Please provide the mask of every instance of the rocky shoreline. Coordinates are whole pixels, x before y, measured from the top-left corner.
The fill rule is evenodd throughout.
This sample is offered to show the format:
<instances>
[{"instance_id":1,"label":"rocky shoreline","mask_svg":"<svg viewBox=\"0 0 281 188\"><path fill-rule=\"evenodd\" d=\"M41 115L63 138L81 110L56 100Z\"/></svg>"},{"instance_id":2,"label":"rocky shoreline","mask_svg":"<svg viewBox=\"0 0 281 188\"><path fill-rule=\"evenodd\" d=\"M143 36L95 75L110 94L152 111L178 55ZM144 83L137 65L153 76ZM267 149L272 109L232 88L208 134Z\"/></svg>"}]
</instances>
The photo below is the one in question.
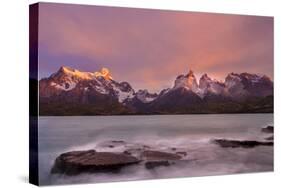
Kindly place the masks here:
<instances>
[{"instance_id":1,"label":"rocky shoreline","mask_svg":"<svg viewBox=\"0 0 281 188\"><path fill-rule=\"evenodd\" d=\"M128 151L120 152L98 152L94 150L78 151L73 151L62 154L56 158L55 162L51 171L52 174L57 174L76 175L82 173L97 173L101 172L114 173L118 172L124 167L141 163L148 169L153 169L157 167L164 166L169 166L173 164L178 160L182 160L182 156L180 154L164 152L160 151L148 150L134 150L139 152L138 158Z\"/></svg>"},{"instance_id":2,"label":"rocky shoreline","mask_svg":"<svg viewBox=\"0 0 281 188\"><path fill-rule=\"evenodd\" d=\"M213 141L214 143L219 145L224 148L235 148L239 147L246 148L252 148L258 146L273 146L273 142L266 142L251 140L235 140L219 139L214 139Z\"/></svg>"},{"instance_id":3,"label":"rocky shoreline","mask_svg":"<svg viewBox=\"0 0 281 188\"><path fill-rule=\"evenodd\" d=\"M267 133L274 133L274 127L272 126L267 126L263 128L262 127L262 132Z\"/></svg>"},{"instance_id":4,"label":"rocky shoreline","mask_svg":"<svg viewBox=\"0 0 281 188\"><path fill-rule=\"evenodd\" d=\"M188 162L190 160L188 153L185 149L173 147L164 149L157 149L147 145L128 143L122 140L113 140L111 141L107 141L97 144L98 149L81 151L72 151L61 154L57 157L51 170L51 174L77 175L83 173L118 173L122 168L133 165L143 165L148 170L152 170L159 167L166 167L181 162ZM242 148L246 149L261 146L274 146L273 135L272 136L265 138L264 141L252 140L235 140L222 138L218 139L212 139L211 143L215 144L223 148ZM260 130L265 133L273 133L273 126L268 126Z\"/></svg>"},{"instance_id":5,"label":"rocky shoreline","mask_svg":"<svg viewBox=\"0 0 281 188\"><path fill-rule=\"evenodd\" d=\"M97 152L94 150L89 150L87 151L74 151L61 154L55 161L55 163L51 171L52 174L59 173L69 175L76 175L85 172L91 173L96 172L112 172L110 173L118 172L122 167L131 165L136 164L141 161L135 157L128 155L120 153L104 152Z\"/></svg>"},{"instance_id":6,"label":"rocky shoreline","mask_svg":"<svg viewBox=\"0 0 281 188\"><path fill-rule=\"evenodd\" d=\"M212 142L224 148L239 148L237 147L246 148L252 148L258 146L273 146L274 144L273 139L274 141L274 137L273 135L269 137L266 137L264 140L266 141L248 140L240 140L222 139L213 139ZM274 133L274 127L272 126L266 126L261 129L261 132L266 133Z\"/></svg>"}]
</instances>

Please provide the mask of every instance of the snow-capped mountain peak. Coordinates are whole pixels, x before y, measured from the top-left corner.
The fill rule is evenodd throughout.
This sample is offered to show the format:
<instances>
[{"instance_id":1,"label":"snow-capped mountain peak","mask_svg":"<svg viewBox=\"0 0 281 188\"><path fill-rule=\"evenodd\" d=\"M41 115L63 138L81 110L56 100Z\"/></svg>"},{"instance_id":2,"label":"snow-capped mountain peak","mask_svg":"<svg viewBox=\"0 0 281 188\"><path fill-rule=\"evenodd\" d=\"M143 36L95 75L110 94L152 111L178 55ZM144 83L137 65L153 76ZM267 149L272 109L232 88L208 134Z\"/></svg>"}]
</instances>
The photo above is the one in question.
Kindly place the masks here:
<instances>
[{"instance_id":1,"label":"snow-capped mountain peak","mask_svg":"<svg viewBox=\"0 0 281 188\"><path fill-rule=\"evenodd\" d=\"M236 85L237 84L241 83L242 80L241 79L239 75L239 74L234 73L230 73L230 75L229 73L225 79L225 84L228 89Z\"/></svg>"},{"instance_id":2,"label":"snow-capped mountain peak","mask_svg":"<svg viewBox=\"0 0 281 188\"><path fill-rule=\"evenodd\" d=\"M255 96L263 96L272 95L273 91L273 83L270 78L264 75L261 75L246 73L247 72L239 74L233 73L228 74L226 78L225 79L225 85L229 95L230 95L235 98L240 98L244 96L254 95Z\"/></svg>"},{"instance_id":3,"label":"snow-capped mountain peak","mask_svg":"<svg viewBox=\"0 0 281 188\"><path fill-rule=\"evenodd\" d=\"M213 80L209 77L208 76L207 74L203 74L200 79L199 82L199 87L200 89L204 89L208 88L210 84L212 81Z\"/></svg>"},{"instance_id":4,"label":"snow-capped mountain peak","mask_svg":"<svg viewBox=\"0 0 281 188\"><path fill-rule=\"evenodd\" d=\"M82 72L76 69L73 69L69 67L63 66L61 67L60 67L58 71L53 74L48 78L42 79L45 80L46 80L49 86L58 90L62 90L67 91L74 89L79 81L84 80L92 80L94 76L93 73L87 72Z\"/></svg>"},{"instance_id":5,"label":"snow-capped mountain peak","mask_svg":"<svg viewBox=\"0 0 281 188\"><path fill-rule=\"evenodd\" d=\"M40 90L44 91L42 95L48 96L53 94L57 94L65 92L72 92L78 93L83 92L88 93L94 93L97 95L110 95L114 98L118 100L118 102L123 103L127 99L133 98L135 93L129 83L125 82L120 83L114 80L111 75L109 70L107 68L103 68L99 71L95 72L83 72L78 70L63 66L58 71L47 78L42 79L40 82Z\"/></svg>"},{"instance_id":6,"label":"snow-capped mountain peak","mask_svg":"<svg viewBox=\"0 0 281 188\"><path fill-rule=\"evenodd\" d=\"M197 94L201 93L199 88L198 85L197 80L192 70L191 70L185 75L181 75L176 78L175 83L173 89L184 88L187 90L191 90L193 92Z\"/></svg>"},{"instance_id":7,"label":"snow-capped mountain peak","mask_svg":"<svg viewBox=\"0 0 281 188\"><path fill-rule=\"evenodd\" d=\"M205 96L208 92L214 94L218 95L223 93L224 89L224 84L214 79L212 79L206 74L202 75L202 76L199 81L199 87L202 91L202 92Z\"/></svg>"},{"instance_id":8,"label":"snow-capped mountain peak","mask_svg":"<svg viewBox=\"0 0 281 188\"><path fill-rule=\"evenodd\" d=\"M94 75L93 73L89 72L82 72L76 69L74 69L67 67L64 66L60 67L59 71L53 75L51 76L61 76L65 75L66 76L70 76L74 77L78 79L89 80L93 79Z\"/></svg>"},{"instance_id":9,"label":"snow-capped mountain peak","mask_svg":"<svg viewBox=\"0 0 281 188\"><path fill-rule=\"evenodd\" d=\"M102 68L101 71L93 72L83 72L76 69L71 68L69 67L63 66L59 68L59 69L56 73L52 74L48 79L50 80L51 78L51 83L50 81L49 85L57 89L66 91L71 90L75 88L78 82L83 81L94 81L100 84L105 85L109 84L113 79L108 69L106 68ZM104 88L100 90L104 91ZM100 89L100 86L96 86L99 87Z\"/></svg>"},{"instance_id":10,"label":"snow-capped mountain peak","mask_svg":"<svg viewBox=\"0 0 281 188\"><path fill-rule=\"evenodd\" d=\"M189 77L194 77L195 78L194 72L191 70L190 69L186 76Z\"/></svg>"},{"instance_id":11,"label":"snow-capped mountain peak","mask_svg":"<svg viewBox=\"0 0 281 188\"><path fill-rule=\"evenodd\" d=\"M110 69L104 68L102 68L101 71L94 72L93 75L96 77L103 77L108 80L112 80L113 79L109 70Z\"/></svg>"},{"instance_id":12,"label":"snow-capped mountain peak","mask_svg":"<svg viewBox=\"0 0 281 188\"><path fill-rule=\"evenodd\" d=\"M194 102L205 102L209 100L242 100L248 97L264 97L273 95L273 83L270 78L264 75L245 73L238 74L236 73L229 73L225 79L225 82L221 82L211 78L207 74L203 74L199 80L199 85L193 71L190 70L187 74L178 76L175 80L173 87L162 90L159 94L155 93L149 93L149 91L145 89L135 92L135 91L128 82L118 82L113 79L109 70L104 68L96 72L84 72L64 66L49 77L41 79L39 83L40 97L47 101L47 103L55 98L60 102L61 99L71 103L74 101L78 104L89 104L102 105L102 103L106 103L109 109L113 106L123 106L120 110L124 110L124 106L129 108L146 110L147 106L152 107L155 105L161 106L167 103L169 108L175 104L183 104L190 105Z\"/></svg>"},{"instance_id":13,"label":"snow-capped mountain peak","mask_svg":"<svg viewBox=\"0 0 281 188\"><path fill-rule=\"evenodd\" d=\"M188 89L191 89L195 87L195 88L198 87L197 81L195 76L193 72L193 71L190 70L188 73L189 74L184 75L180 75L176 78L174 86L174 88L184 87Z\"/></svg>"},{"instance_id":14,"label":"snow-capped mountain peak","mask_svg":"<svg viewBox=\"0 0 281 188\"><path fill-rule=\"evenodd\" d=\"M52 75L52 77L65 76L69 76L77 79L84 80L91 80L95 78L102 77L106 79L107 80L111 80L113 79L109 70L110 69L104 68L103 67L100 71L92 72L83 72L76 69L71 68L69 67L64 66L60 67L59 71Z\"/></svg>"}]
</instances>

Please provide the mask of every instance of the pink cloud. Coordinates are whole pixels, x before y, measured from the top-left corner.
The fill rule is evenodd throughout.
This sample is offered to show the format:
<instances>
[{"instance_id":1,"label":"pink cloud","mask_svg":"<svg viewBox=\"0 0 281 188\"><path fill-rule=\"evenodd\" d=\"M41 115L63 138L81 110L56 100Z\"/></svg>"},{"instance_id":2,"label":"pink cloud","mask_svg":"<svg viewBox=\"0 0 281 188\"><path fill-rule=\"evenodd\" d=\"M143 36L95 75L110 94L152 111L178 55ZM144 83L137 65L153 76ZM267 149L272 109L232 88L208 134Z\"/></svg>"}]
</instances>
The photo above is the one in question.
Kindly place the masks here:
<instances>
[{"instance_id":1,"label":"pink cloud","mask_svg":"<svg viewBox=\"0 0 281 188\"><path fill-rule=\"evenodd\" d=\"M109 8L92 6L62 5L43 3L40 7L40 45L46 47L48 53L61 56L70 56L86 57L94 62L99 61L102 65L111 69L115 78L129 81L137 88L147 87L152 90L159 90L168 85L178 75L186 72L191 68L199 75L205 72L218 79L223 79L228 72L254 72L266 74L272 78L273 74L273 18L267 17L245 16L218 14L167 11L120 8ZM43 61L53 66L52 62ZM91 63L88 70L92 70ZM77 68L79 68L79 62L77 62Z\"/></svg>"}]
</instances>

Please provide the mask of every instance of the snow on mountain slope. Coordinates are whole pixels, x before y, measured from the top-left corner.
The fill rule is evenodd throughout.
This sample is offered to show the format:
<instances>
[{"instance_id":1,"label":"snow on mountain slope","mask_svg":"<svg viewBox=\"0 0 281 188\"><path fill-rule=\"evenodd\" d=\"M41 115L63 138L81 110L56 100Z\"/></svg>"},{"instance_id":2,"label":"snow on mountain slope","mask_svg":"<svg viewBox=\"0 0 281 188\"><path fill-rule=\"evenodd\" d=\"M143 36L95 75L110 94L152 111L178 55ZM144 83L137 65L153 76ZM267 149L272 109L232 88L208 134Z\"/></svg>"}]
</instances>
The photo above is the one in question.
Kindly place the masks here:
<instances>
[{"instance_id":1,"label":"snow on mountain slope","mask_svg":"<svg viewBox=\"0 0 281 188\"><path fill-rule=\"evenodd\" d=\"M126 100L131 99L134 97L135 93L135 92L132 87L131 87L129 83L125 82L117 83L118 82L113 82L112 87L113 85L113 89L115 93L118 97L118 101L121 103L125 102Z\"/></svg>"},{"instance_id":2,"label":"snow on mountain slope","mask_svg":"<svg viewBox=\"0 0 281 188\"><path fill-rule=\"evenodd\" d=\"M57 73L56 73L50 76L52 77L56 77L64 75L69 76L76 77L78 79L82 79L89 80L93 79L94 75L93 73L89 72L82 72L76 69L74 69L67 67L62 66Z\"/></svg>"},{"instance_id":3,"label":"snow on mountain slope","mask_svg":"<svg viewBox=\"0 0 281 188\"><path fill-rule=\"evenodd\" d=\"M174 86L174 89L181 88L181 87L191 90L195 92L198 90L198 86L196 78L194 74L193 75L193 71L188 71L190 72L186 75L181 75L176 78Z\"/></svg>"},{"instance_id":4,"label":"snow on mountain slope","mask_svg":"<svg viewBox=\"0 0 281 188\"><path fill-rule=\"evenodd\" d=\"M92 97L89 95L103 95L124 105L130 103L133 99L137 99L144 104L152 103L156 101L159 103L160 99L167 95L172 96L177 96L184 95L185 101L187 101L188 96L198 95L202 100L207 96L212 95L223 96L236 99L240 99L251 96L264 97L264 96L273 95L273 83L268 76L245 73L238 74L234 73L228 74L224 83L211 78L206 74L202 75L198 83L195 75L191 70L185 75L180 75L175 79L173 87L162 90L159 94L151 94L146 89L135 92L134 90L128 82L118 82L114 80L110 72L107 68L102 68L101 71L93 72L84 72L67 67L61 67L58 71L50 76L51 77L40 79L39 86L40 97L48 97L57 96L61 94L67 93L74 96L85 98L85 96ZM177 95L172 95L173 92L177 92ZM176 98L172 100L181 100Z\"/></svg>"},{"instance_id":5,"label":"snow on mountain slope","mask_svg":"<svg viewBox=\"0 0 281 188\"><path fill-rule=\"evenodd\" d=\"M237 73L229 73L225 79L225 83L228 94L236 98L240 98L242 96L254 96L261 97L259 96L265 97L263 96L273 95L273 83L270 79L270 78L264 75L260 75L247 73L235 74Z\"/></svg>"},{"instance_id":6,"label":"snow on mountain slope","mask_svg":"<svg viewBox=\"0 0 281 188\"><path fill-rule=\"evenodd\" d=\"M192 70L191 70L185 75L181 75L177 77L175 81L174 86L172 89L175 90L181 88L185 88L183 89L189 90L195 93L202 98L204 97L202 91L199 87L197 81L197 80Z\"/></svg>"},{"instance_id":7,"label":"snow on mountain slope","mask_svg":"<svg viewBox=\"0 0 281 188\"><path fill-rule=\"evenodd\" d=\"M225 86L224 84L216 80L212 80L207 74L206 74L202 75L202 76L199 81L199 87L202 91L203 95L205 95L209 92L210 93L218 95L223 94Z\"/></svg>"},{"instance_id":8,"label":"snow on mountain slope","mask_svg":"<svg viewBox=\"0 0 281 188\"><path fill-rule=\"evenodd\" d=\"M175 83L173 89L174 90L179 88L183 88L191 91L197 95L202 99L203 99L205 95L204 90L199 87L198 83L193 71L191 70L185 75L181 75L176 78Z\"/></svg>"},{"instance_id":9,"label":"snow on mountain slope","mask_svg":"<svg viewBox=\"0 0 281 188\"><path fill-rule=\"evenodd\" d=\"M152 94L147 91L149 90L144 89L146 90L140 90L137 92L136 93L136 97L141 101L144 103L148 103L151 102L156 99L158 95L156 93Z\"/></svg>"},{"instance_id":10,"label":"snow on mountain slope","mask_svg":"<svg viewBox=\"0 0 281 188\"><path fill-rule=\"evenodd\" d=\"M231 73L229 74L228 74L225 80L225 85L227 89L230 89L236 86L237 88L238 86L242 87L242 82L241 82L242 80L239 75L240 74Z\"/></svg>"},{"instance_id":11,"label":"snow on mountain slope","mask_svg":"<svg viewBox=\"0 0 281 188\"><path fill-rule=\"evenodd\" d=\"M240 73L242 74L232 73L228 74L226 78L225 77L225 82L221 82L210 78L207 74L203 74L199 81L199 86L197 80L193 72L194 71L190 71L185 75L181 75L176 78L174 85L172 89L165 92L165 94L181 88L191 91L197 95L202 99L209 94L216 95L220 95L237 99L241 99L250 96L262 96L262 97L273 94L273 83L270 78L264 75L260 75L247 73Z\"/></svg>"},{"instance_id":12,"label":"snow on mountain slope","mask_svg":"<svg viewBox=\"0 0 281 188\"><path fill-rule=\"evenodd\" d=\"M112 80L113 79L108 69L106 68L102 68L100 72L95 72L92 74L96 77L103 77L108 80Z\"/></svg>"},{"instance_id":13,"label":"snow on mountain slope","mask_svg":"<svg viewBox=\"0 0 281 188\"><path fill-rule=\"evenodd\" d=\"M78 84L82 82L87 83L83 91L89 91L89 89L93 89L97 92L101 94L106 95L113 94L118 100L121 103L128 99L132 98L135 92L130 85L126 82L119 83L113 80L110 72L107 68L103 68L98 72L84 72L74 69L67 67L61 67L56 73L52 74L49 78L45 78L40 81L40 89L43 96L49 96L53 94L58 94L62 92L69 92L74 89L75 89Z\"/></svg>"},{"instance_id":14,"label":"snow on mountain slope","mask_svg":"<svg viewBox=\"0 0 281 188\"><path fill-rule=\"evenodd\" d=\"M100 82L98 78L102 77L106 80L111 80L112 78L110 74L108 69L104 68L102 68L100 72L93 72L95 73L89 72L82 72L78 70L62 66L56 73L52 74L48 80L50 80L49 85L61 90L67 91L71 90L75 88L78 82L82 81L86 81L95 80L98 82ZM97 90L99 90L100 86L97 86Z\"/></svg>"}]
</instances>

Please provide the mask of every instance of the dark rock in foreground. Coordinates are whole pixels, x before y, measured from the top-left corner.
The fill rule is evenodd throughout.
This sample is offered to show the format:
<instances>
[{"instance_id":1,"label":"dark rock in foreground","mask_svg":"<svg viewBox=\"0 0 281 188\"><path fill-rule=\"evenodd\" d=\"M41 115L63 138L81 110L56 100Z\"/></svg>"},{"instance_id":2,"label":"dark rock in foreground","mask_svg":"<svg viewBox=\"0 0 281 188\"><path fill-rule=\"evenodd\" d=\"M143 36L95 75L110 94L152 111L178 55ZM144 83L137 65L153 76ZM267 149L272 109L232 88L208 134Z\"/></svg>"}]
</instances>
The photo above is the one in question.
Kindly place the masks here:
<instances>
[{"instance_id":1,"label":"dark rock in foreground","mask_svg":"<svg viewBox=\"0 0 281 188\"><path fill-rule=\"evenodd\" d=\"M252 148L258 146L273 146L273 142L267 142L255 141L247 140L243 141L235 140L217 139L213 140L213 142L221 146L221 147L228 148L228 147L235 148L241 147L244 148Z\"/></svg>"},{"instance_id":2,"label":"dark rock in foreground","mask_svg":"<svg viewBox=\"0 0 281 188\"><path fill-rule=\"evenodd\" d=\"M267 133L273 133L274 131L274 127L272 126L269 126L262 128L262 132Z\"/></svg>"},{"instance_id":3,"label":"dark rock in foreground","mask_svg":"<svg viewBox=\"0 0 281 188\"><path fill-rule=\"evenodd\" d=\"M141 157L143 160L152 161L174 160L180 160L181 158L181 156L176 154L172 153L157 151L149 150L147 150L142 153Z\"/></svg>"},{"instance_id":4,"label":"dark rock in foreground","mask_svg":"<svg viewBox=\"0 0 281 188\"><path fill-rule=\"evenodd\" d=\"M122 153L110 152L98 152L94 150L82 151L75 151L64 153L57 157L55 161L54 165L51 171L52 175L56 173L70 175L76 175L82 173L92 173L105 172L112 173L119 172L120 169L126 166L143 162L143 163L147 169L153 169L157 167L164 166L168 166L175 163L176 160L181 160L181 155L177 154L159 151L147 150L140 149L138 157L133 156L130 152L126 151Z\"/></svg>"},{"instance_id":5,"label":"dark rock in foreground","mask_svg":"<svg viewBox=\"0 0 281 188\"><path fill-rule=\"evenodd\" d=\"M56 158L55 163L50 173L58 173L70 175L74 175L82 173L86 173L107 172L113 172L111 173L117 172L123 167L130 165L135 164L140 162L140 160L132 156L120 153L102 152L97 152L94 150L90 150L86 151L76 151L64 153L60 155L60 156Z\"/></svg>"},{"instance_id":6,"label":"dark rock in foreground","mask_svg":"<svg viewBox=\"0 0 281 188\"><path fill-rule=\"evenodd\" d=\"M175 163L175 161L180 160L181 160L181 156L177 154L165 152L160 151L146 150L141 154L141 158L145 161L146 161L145 164L146 169L153 169L157 167L164 166L169 166Z\"/></svg>"},{"instance_id":7,"label":"dark rock in foreground","mask_svg":"<svg viewBox=\"0 0 281 188\"><path fill-rule=\"evenodd\" d=\"M126 142L122 140L113 140L110 142L115 143L120 143L125 144Z\"/></svg>"},{"instance_id":8,"label":"dark rock in foreground","mask_svg":"<svg viewBox=\"0 0 281 188\"><path fill-rule=\"evenodd\" d=\"M175 153L182 156L186 156L187 154L187 152L181 151Z\"/></svg>"},{"instance_id":9,"label":"dark rock in foreground","mask_svg":"<svg viewBox=\"0 0 281 188\"><path fill-rule=\"evenodd\" d=\"M145 164L146 169L153 169L157 167L164 166L170 166L171 164L171 162L167 161L149 161L145 163Z\"/></svg>"},{"instance_id":10,"label":"dark rock in foreground","mask_svg":"<svg viewBox=\"0 0 281 188\"><path fill-rule=\"evenodd\" d=\"M270 140L274 140L274 136L271 136L266 138L264 139L269 141Z\"/></svg>"}]
</instances>

